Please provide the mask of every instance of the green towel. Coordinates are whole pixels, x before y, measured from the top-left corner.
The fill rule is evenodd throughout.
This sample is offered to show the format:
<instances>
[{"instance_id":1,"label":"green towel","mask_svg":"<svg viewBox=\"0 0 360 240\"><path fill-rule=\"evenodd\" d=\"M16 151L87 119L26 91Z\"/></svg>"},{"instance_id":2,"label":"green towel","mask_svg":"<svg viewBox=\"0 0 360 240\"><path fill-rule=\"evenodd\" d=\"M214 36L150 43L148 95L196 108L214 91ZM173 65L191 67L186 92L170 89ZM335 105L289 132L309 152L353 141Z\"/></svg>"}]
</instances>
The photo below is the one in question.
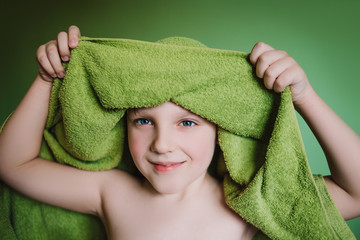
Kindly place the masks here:
<instances>
[{"instance_id":1,"label":"green towel","mask_svg":"<svg viewBox=\"0 0 360 240\"><path fill-rule=\"evenodd\" d=\"M155 43L122 39L103 39L82 37L78 47L72 51L71 59L67 67L67 75L63 81L55 79L50 104L50 109L40 156L86 170L101 170L116 167L137 174L128 155L125 138L125 122L124 115L127 109L131 108L156 106L167 101L172 101L218 125L218 138L221 151L214 161L217 178L223 179L227 205L243 218L261 230L254 238L289 239L355 239L331 199L321 176L313 176L308 165L289 89L280 94L265 89L261 81L254 76L254 70L248 60L248 53L208 48L197 41L185 38L168 38ZM49 235L53 239L104 239L103 226L92 217L48 206L25 198L2 186L2 212L6 218L0 227L0 234L16 235L20 239L47 239Z\"/></svg>"}]
</instances>

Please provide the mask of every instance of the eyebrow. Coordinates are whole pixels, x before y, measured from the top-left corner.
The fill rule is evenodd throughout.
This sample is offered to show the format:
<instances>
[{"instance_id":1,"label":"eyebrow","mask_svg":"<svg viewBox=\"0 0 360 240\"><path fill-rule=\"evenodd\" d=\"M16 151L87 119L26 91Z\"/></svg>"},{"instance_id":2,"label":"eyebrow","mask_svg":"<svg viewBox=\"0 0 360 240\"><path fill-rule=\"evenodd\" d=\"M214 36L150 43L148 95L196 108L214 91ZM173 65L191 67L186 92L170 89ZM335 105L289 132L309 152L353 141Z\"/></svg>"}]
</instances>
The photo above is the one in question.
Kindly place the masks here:
<instances>
[{"instance_id":1,"label":"eyebrow","mask_svg":"<svg viewBox=\"0 0 360 240\"><path fill-rule=\"evenodd\" d=\"M145 111L146 114L146 111L150 108L130 108L132 109L128 109L127 112L127 113L131 113L135 115L138 115Z\"/></svg>"}]
</instances>

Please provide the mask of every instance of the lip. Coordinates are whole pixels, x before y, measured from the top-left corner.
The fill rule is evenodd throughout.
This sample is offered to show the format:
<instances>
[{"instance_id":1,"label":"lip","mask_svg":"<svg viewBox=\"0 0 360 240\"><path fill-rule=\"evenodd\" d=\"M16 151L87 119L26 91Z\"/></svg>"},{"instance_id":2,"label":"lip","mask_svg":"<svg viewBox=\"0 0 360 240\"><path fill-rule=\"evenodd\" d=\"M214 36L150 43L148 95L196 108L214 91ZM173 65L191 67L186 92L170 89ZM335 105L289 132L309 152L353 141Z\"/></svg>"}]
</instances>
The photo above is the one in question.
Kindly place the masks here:
<instances>
[{"instance_id":1,"label":"lip","mask_svg":"<svg viewBox=\"0 0 360 240\"><path fill-rule=\"evenodd\" d=\"M153 166L156 171L160 173L168 173L172 171L173 171L181 166L186 162L184 161L182 162L150 162Z\"/></svg>"}]
</instances>

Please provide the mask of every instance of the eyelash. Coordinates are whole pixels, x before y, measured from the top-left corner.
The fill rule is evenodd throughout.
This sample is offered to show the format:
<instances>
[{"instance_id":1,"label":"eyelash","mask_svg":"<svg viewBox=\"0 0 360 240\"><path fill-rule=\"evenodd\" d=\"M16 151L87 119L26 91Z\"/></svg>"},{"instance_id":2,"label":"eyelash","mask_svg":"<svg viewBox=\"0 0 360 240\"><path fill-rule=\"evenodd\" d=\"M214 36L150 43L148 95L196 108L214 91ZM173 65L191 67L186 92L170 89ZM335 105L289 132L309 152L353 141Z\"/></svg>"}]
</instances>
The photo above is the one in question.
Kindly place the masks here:
<instances>
[{"instance_id":1,"label":"eyelash","mask_svg":"<svg viewBox=\"0 0 360 240\"><path fill-rule=\"evenodd\" d=\"M134 120L135 124L142 125L148 125L153 123L149 120L144 118L142 118ZM184 120L180 122L180 125L184 127L192 127L198 124L193 121L189 120Z\"/></svg>"},{"instance_id":2,"label":"eyelash","mask_svg":"<svg viewBox=\"0 0 360 240\"><path fill-rule=\"evenodd\" d=\"M147 119L143 118L139 119L136 119L135 122L134 120L135 124L142 125L147 125L151 124L151 121ZM148 122L146 123L144 123L144 121ZM142 121L143 123L141 123Z\"/></svg>"},{"instance_id":3,"label":"eyelash","mask_svg":"<svg viewBox=\"0 0 360 240\"><path fill-rule=\"evenodd\" d=\"M194 121L188 120L183 120L185 121L181 121L180 124L182 126L187 127L191 127L195 125L197 125ZM192 126L185 125L182 123L190 123L191 125Z\"/></svg>"}]
</instances>

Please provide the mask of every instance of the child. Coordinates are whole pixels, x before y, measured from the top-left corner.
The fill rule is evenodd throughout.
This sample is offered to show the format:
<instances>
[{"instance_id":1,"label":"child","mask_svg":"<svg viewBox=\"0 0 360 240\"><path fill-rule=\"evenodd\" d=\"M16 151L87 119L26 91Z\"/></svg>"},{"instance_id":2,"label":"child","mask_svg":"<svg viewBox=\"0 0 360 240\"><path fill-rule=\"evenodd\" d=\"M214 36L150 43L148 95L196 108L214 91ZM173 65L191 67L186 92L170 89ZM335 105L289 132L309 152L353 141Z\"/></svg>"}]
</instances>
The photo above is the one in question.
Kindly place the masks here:
<instances>
[{"instance_id":1,"label":"child","mask_svg":"<svg viewBox=\"0 0 360 240\"><path fill-rule=\"evenodd\" d=\"M171 102L154 107L129 110L127 116L127 125L129 148L135 164L146 180L142 181L124 172L115 169L106 171L84 171L38 158L42 135L48 111L50 93L53 77L63 78L65 73L60 60L68 61L70 57L70 49L76 47L80 32L77 27L71 26L68 33L59 33L57 39L39 47L37 54L39 73L26 95L4 127L0 137L0 169L1 179L17 190L30 197L43 202L71 210L98 216L105 225L108 237L112 239L251 239L256 233L257 229L246 222L226 206L221 185L207 173L217 142L216 128L214 124ZM360 168L360 139L320 98L311 87L304 72L298 64L283 51L276 50L263 43L257 43L250 54L250 62L256 66L256 75L264 80L265 87L281 93L286 86L290 86L294 105L307 122L318 139L327 157L332 176L325 179L330 194L344 219L354 218L360 215L360 188L357 183L360 179L357 173ZM201 222L201 232L196 230Z\"/></svg>"}]
</instances>

